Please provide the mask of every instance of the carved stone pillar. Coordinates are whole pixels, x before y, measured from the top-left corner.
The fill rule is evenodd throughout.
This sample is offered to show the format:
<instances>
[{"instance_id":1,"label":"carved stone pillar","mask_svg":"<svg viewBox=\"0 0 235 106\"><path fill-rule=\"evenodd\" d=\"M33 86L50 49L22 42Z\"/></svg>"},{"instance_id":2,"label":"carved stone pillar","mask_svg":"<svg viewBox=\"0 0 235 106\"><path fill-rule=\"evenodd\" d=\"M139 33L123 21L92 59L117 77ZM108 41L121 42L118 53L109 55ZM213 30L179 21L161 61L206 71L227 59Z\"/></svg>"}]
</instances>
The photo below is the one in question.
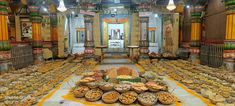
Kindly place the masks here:
<instances>
[{"instance_id":1,"label":"carved stone pillar","mask_svg":"<svg viewBox=\"0 0 235 106\"><path fill-rule=\"evenodd\" d=\"M41 62L43 61L42 50L43 45L42 44L41 30L42 24L42 17L40 13L39 12L39 7L35 6L29 6L30 14L30 19L32 23L32 31L33 47L34 61L36 64Z\"/></svg>"},{"instance_id":2,"label":"carved stone pillar","mask_svg":"<svg viewBox=\"0 0 235 106\"><path fill-rule=\"evenodd\" d=\"M227 13L226 28L226 33L224 43L224 63L226 64L227 68L227 69L232 70L234 71L235 69L235 23L234 25L235 19L235 1L233 0L225 0L225 4L227 12L225 13Z\"/></svg>"},{"instance_id":3,"label":"carved stone pillar","mask_svg":"<svg viewBox=\"0 0 235 106\"><path fill-rule=\"evenodd\" d=\"M10 64L11 53L10 52L10 45L9 40L8 27L7 23L8 13L7 6L8 8L8 2L5 0L0 0L0 71L4 71L9 69L8 66L8 64Z\"/></svg>"},{"instance_id":4,"label":"carved stone pillar","mask_svg":"<svg viewBox=\"0 0 235 106\"><path fill-rule=\"evenodd\" d=\"M139 47L140 51L139 49L140 55L140 59L147 59L150 57L148 56L149 50L149 39L148 35L149 37L148 33L149 17L140 17L140 36Z\"/></svg>"},{"instance_id":5,"label":"carved stone pillar","mask_svg":"<svg viewBox=\"0 0 235 106\"><path fill-rule=\"evenodd\" d=\"M93 29L93 16L87 15L84 16L85 22L85 42L84 47L85 45L85 52L84 50L85 56L85 58L93 58L95 54L94 55L95 51L94 48L94 44Z\"/></svg>"}]
</instances>

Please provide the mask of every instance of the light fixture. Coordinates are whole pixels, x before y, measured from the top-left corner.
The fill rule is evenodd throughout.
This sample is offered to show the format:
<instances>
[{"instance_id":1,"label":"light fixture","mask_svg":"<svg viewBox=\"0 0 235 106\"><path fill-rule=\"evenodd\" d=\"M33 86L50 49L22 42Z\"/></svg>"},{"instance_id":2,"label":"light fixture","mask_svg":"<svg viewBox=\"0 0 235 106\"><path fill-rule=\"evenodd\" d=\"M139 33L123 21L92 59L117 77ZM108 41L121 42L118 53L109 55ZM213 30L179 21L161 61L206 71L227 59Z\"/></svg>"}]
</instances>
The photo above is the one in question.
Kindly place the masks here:
<instances>
[{"instance_id":1,"label":"light fixture","mask_svg":"<svg viewBox=\"0 0 235 106\"><path fill-rule=\"evenodd\" d=\"M158 14L155 14L154 17L157 18L159 17Z\"/></svg>"},{"instance_id":2,"label":"light fixture","mask_svg":"<svg viewBox=\"0 0 235 106\"><path fill-rule=\"evenodd\" d=\"M76 13L73 11L70 13L74 15Z\"/></svg>"},{"instance_id":3,"label":"light fixture","mask_svg":"<svg viewBox=\"0 0 235 106\"><path fill-rule=\"evenodd\" d=\"M166 8L171 11L175 9L176 9L176 7L173 0L169 0L169 2Z\"/></svg>"},{"instance_id":4,"label":"light fixture","mask_svg":"<svg viewBox=\"0 0 235 106\"><path fill-rule=\"evenodd\" d=\"M64 4L64 0L59 0L59 7L56 9L62 12L65 12L67 9Z\"/></svg>"},{"instance_id":5,"label":"light fixture","mask_svg":"<svg viewBox=\"0 0 235 106\"><path fill-rule=\"evenodd\" d=\"M43 7L43 11L46 12L48 11L46 7Z\"/></svg>"},{"instance_id":6,"label":"light fixture","mask_svg":"<svg viewBox=\"0 0 235 106\"><path fill-rule=\"evenodd\" d=\"M187 4L186 8L190 8L189 4L188 6Z\"/></svg>"}]
</instances>

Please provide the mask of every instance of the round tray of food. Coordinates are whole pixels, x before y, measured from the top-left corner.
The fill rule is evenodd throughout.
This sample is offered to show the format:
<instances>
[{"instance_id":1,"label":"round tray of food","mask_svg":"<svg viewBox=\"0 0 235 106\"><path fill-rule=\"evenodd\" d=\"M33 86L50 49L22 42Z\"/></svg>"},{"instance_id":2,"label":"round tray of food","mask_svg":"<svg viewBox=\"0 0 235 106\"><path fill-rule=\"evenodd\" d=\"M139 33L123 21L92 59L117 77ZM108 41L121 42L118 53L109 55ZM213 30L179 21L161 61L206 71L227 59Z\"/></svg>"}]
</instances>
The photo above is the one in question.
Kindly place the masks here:
<instances>
[{"instance_id":1,"label":"round tray of food","mask_svg":"<svg viewBox=\"0 0 235 106\"><path fill-rule=\"evenodd\" d=\"M174 103L176 99L175 96L174 96L171 94L167 92L158 92L157 94L156 92L157 99L158 97L159 102L165 105L169 105Z\"/></svg>"},{"instance_id":2,"label":"round tray of food","mask_svg":"<svg viewBox=\"0 0 235 106\"><path fill-rule=\"evenodd\" d=\"M154 105L157 101L157 98L153 93L147 92L143 93L142 92L139 96L138 94L138 98L137 98L140 103L145 106L150 106Z\"/></svg>"},{"instance_id":3,"label":"round tray of food","mask_svg":"<svg viewBox=\"0 0 235 106\"><path fill-rule=\"evenodd\" d=\"M114 89L119 92L121 93L129 91L131 89L131 85L129 84L118 84L114 86Z\"/></svg>"},{"instance_id":4,"label":"round tray of food","mask_svg":"<svg viewBox=\"0 0 235 106\"><path fill-rule=\"evenodd\" d=\"M163 91L167 91L168 87L167 89L167 86L158 84L157 83L153 81L150 81L145 84L148 89L153 92Z\"/></svg>"},{"instance_id":5,"label":"round tray of food","mask_svg":"<svg viewBox=\"0 0 235 106\"><path fill-rule=\"evenodd\" d=\"M82 76L87 77L91 77L96 73L92 71L89 71L87 72L82 73Z\"/></svg>"},{"instance_id":6,"label":"round tray of food","mask_svg":"<svg viewBox=\"0 0 235 106\"><path fill-rule=\"evenodd\" d=\"M101 82L99 85L99 87L101 90L108 91L113 90L114 84L109 82Z\"/></svg>"},{"instance_id":7,"label":"round tray of food","mask_svg":"<svg viewBox=\"0 0 235 106\"><path fill-rule=\"evenodd\" d=\"M94 78L90 77L86 77L82 79L77 83L81 84L85 84L90 82L94 82L96 80Z\"/></svg>"},{"instance_id":8,"label":"round tray of food","mask_svg":"<svg viewBox=\"0 0 235 106\"><path fill-rule=\"evenodd\" d=\"M97 101L102 97L103 93L103 91L99 89L91 89L93 90L89 90L85 95L85 99L88 101L92 102Z\"/></svg>"},{"instance_id":9,"label":"round tray of food","mask_svg":"<svg viewBox=\"0 0 235 106\"><path fill-rule=\"evenodd\" d=\"M106 103L111 104L117 102L118 99L120 95L117 91L111 91L104 93L102 96L102 101Z\"/></svg>"},{"instance_id":10,"label":"round tray of food","mask_svg":"<svg viewBox=\"0 0 235 106\"><path fill-rule=\"evenodd\" d=\"M122 104L129 105L135 102L137 98L138 94L136 92L132 91L128 91L128 92L123 93L119 96L119 100Z\"/></svg>"},{"instance_id":11,"label":"round tray of food","mask_svg":"<svg viewBox=\"0 0 235 106\"><path fill-rule=\"evenodd\" d=\"M99 82L90 82L85 84L87 85L87 86L92 89L100 87L99 86Z\"/></svg>"},{"instance_id":12,"label":"round tray of food","mask_svg":"<svg viewBox=\"0 0 235 106\"><path fill-rule=\"evenodd\" d=\"M145 85L144 83L133 83L131 87L133 91L135 91L137 93L142 93L148 90L148 89Z\"/></svg>"},{"instance_id":13,"label":"round tray of food","mask_svg":"<svg viewBox=\"0 0 235 106\"><path fill-rule=\"evenodd\" d=\"M90 90L89 87L85 86L79 86L73 90L73 93L76 98L80 98L85 96L86 93Z\"/></svg>"}]
</instances>

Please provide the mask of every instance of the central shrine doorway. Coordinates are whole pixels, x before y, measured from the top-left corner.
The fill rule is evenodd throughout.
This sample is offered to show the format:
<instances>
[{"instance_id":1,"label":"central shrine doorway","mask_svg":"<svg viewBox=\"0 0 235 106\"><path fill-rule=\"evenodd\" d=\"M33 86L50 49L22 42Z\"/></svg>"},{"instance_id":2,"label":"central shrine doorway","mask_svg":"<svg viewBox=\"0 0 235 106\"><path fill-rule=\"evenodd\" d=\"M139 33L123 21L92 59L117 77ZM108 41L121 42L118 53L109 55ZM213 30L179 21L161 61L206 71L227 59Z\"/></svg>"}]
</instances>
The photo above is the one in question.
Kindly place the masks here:
<instances>
[{"instance_id":1,"label":"central shrine doorway","mask_svg":"<svg viewBox=\"0 0 235 106\"><path fill-rule=\"evenodd\" d=\"M117 55L126 54L124 55L128 54L128 50L127 46L130 45L131 41L130 43L131 35L130 31L131 21L131 16L130 16L126 14L119 14L114 17L111 16L107 14L102 14L101 17L101 25L102 23L101 32L102 30L101 35L102 40L101 43L102 45L106 45L108 48L104 50L105 53L112 54L119 54Z\"/></svg>"},{"instance_id":2,"label":"central shrine doorway","mask_svg":"<svg viewBox=\"0 0 235 106\"><path fill-rule=\"evenodd\" d=\"M118 49L124 48L124 43L125 35L124 28L124 24L108 24L108 48L120 48Z\"/></svg>"}]
</instances>

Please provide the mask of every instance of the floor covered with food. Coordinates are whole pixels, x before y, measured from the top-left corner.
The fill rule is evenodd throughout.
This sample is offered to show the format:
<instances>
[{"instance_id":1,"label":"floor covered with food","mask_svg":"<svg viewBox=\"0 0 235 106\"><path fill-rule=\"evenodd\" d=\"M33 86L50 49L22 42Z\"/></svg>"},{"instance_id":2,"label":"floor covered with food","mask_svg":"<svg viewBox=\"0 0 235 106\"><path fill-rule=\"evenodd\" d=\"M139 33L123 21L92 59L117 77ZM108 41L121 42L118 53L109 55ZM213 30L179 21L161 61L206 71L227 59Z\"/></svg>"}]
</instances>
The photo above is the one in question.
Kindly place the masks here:
<instances>
[{"instance_id":1,"label":"floor covered with food","mask_svg":"<svg viewBox=\"0 0 235 106\"><path fill-rule=\"evenodd\" d=\"M184 60L162 60L160 61L156 59L151 60L144 60L134 64L128 59L112 59L116 62L119 61L119 64L103 59L107 62L99 63L91 59L84 61L77 60L71 57L65 60L48 61L47 63L32 66L1 75L1 96L0 100L4 99L5 101L0 104L1 106L5 106L3 103L10 105L18 104L15 106L27 106L31 105L38 106L108 106L131 105L155 105L162 106L166 105L173 106L211 106L215 105L222 106L234 106L235 102L235 90L234 77L235 73L227 73L221 69L216 69L191 63Z\"/></svg>"},{"instance_id":2,"label":"floor covered with food","mask_svg":"<svg viewBox=\"0 0 235 106\"><path fill-rule=\"evenodd\" d=\"M0 106L124 106L128 105L133 106L235 106L235 0L0 0Z\"/></svg>"}]
</instances>

